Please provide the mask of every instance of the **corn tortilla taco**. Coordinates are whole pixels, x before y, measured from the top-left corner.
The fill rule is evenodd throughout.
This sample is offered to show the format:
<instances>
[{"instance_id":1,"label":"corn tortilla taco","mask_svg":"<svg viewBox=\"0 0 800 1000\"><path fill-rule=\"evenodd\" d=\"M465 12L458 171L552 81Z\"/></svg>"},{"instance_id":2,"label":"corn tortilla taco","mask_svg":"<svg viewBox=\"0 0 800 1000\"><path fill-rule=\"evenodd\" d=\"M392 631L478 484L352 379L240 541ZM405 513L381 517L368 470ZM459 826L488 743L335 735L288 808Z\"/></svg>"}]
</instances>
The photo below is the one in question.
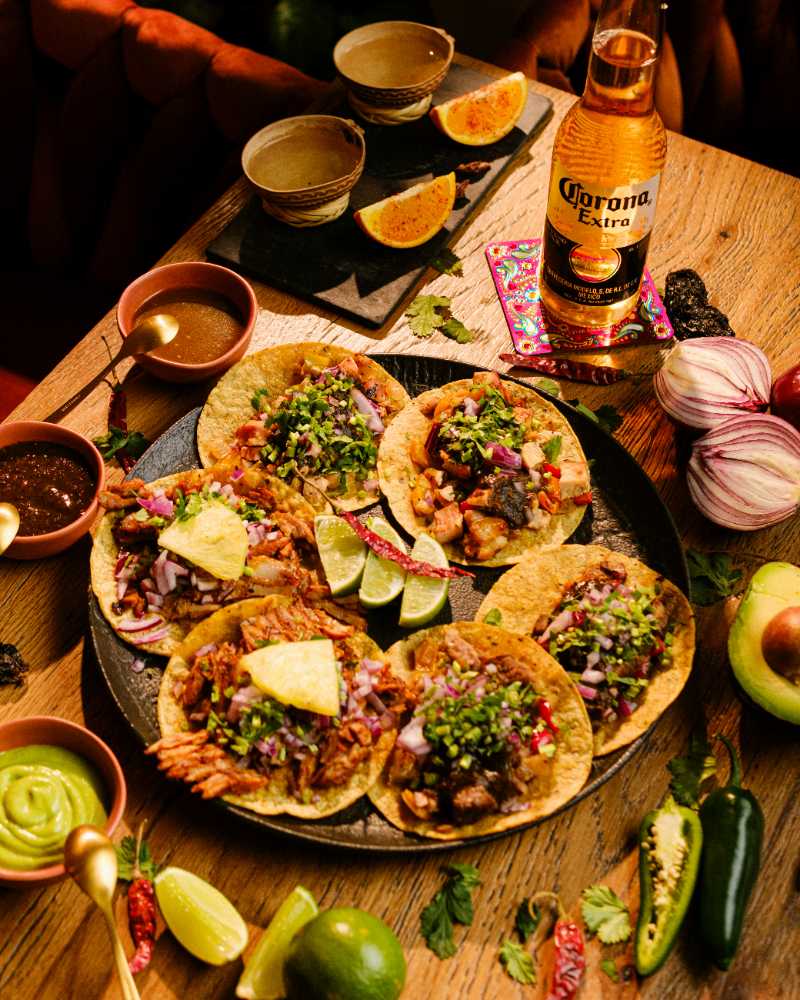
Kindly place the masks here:
<instances>
[{"instance_id":1,"label":"corn tortilla taco","mask_svg":"<svg viewBox=\"0 0 800 1000\"><path fill-rule=\"evenodd\" d=\"M95 536L90 560L92 587L104 615L120 637L146 652L170 655L190 630L199 622L223 606L246 598L273 593L298 593L313 601L331 596L317 554L314 532L314 511L302 497L283 482L255 468L245 470L229 463L170 475L149 484L137 479L108 487L100 499L106 510Z\"/></svg>"},{"instance_id":2,"label":"corn tortilla taco","mask_svg":"<svg viewBox=\"0 0 800 1000\"><path fill-rule=\"evenodd\" d=\"M577 528L591 499L588 466L577 437L558 410L534 391L501 379L495 372L477 372L472 380L461 380L426 392L415 398L388 428L381 443L378 459L379 483L397 521L415 538L425 531L442 543L450 561L496 567L517 562L529 548L561 543Z\"/></svg>"},{"instance_id":3,"label":"corn tortilla taco","mask_svg":"<svg viewBox=\"0 0 800 1000\"><path fill-rule=\"evenodd\" d=\"M287 814L312 820L335 812L357 800L376 780L396 739L396 720L406 706L406 685L391 672L385 655L364 632L322 610L278 595L247 600L220 610L193 629L167 663L159 694L157 710L162 739L148 748L168 776L185 781L204 798L220 798L264 815Z\"/></svg>"},{"instance_id":4,"label":"corn tortilla taco","mask_svg":"<svg viewBox=\"0 0 800 1000\"><path fill-rule=\"evenodd\" d=\"M325 502L315 485L336 499L341 509L355 510L369 505L379 499L376 467L377 449L384 431L410 399L402 386L371 358L333 345L311 342L271 347L244 358L220 379L203 408L196 433L202 464L212 465L232 451L243 461L257 463L301 491L314 506L323 510Z\"/></svg>"},{"instance_id":5,"label":"corn tortilla taco","mask_svg":"<svg viewBox=\"0 0 800 1000\"><path fill-rule=\"evenodd\" d=\"M387 651L393 672L407 682L413 704L382 775L369 792L370 800L398 828L442 841L477 836L511 829L550 814L568 802L586 782L591 769L592 737L586 709L564 670L530 638L513 634L501 628L476 623L460 622L421 631Z\"/></svg>"},{"instance_id":6,"label":"corn tortilla taco","mask_svg":"<svg viewBox=\"0 0 800 1000\"><path fill-rule=\"evenodd\" d=\"M692 669L695 641L694 617L688 601L679 589L640 561L601 546L567 546L529 553L524 560L503 575L487 594L475 618L480 621L493 609L500 611L503 627L532 636L566 668L586 702L594 734L595 755L607 754L630 743L647 730L681 692Z\"/></svg>"}]
</instances>

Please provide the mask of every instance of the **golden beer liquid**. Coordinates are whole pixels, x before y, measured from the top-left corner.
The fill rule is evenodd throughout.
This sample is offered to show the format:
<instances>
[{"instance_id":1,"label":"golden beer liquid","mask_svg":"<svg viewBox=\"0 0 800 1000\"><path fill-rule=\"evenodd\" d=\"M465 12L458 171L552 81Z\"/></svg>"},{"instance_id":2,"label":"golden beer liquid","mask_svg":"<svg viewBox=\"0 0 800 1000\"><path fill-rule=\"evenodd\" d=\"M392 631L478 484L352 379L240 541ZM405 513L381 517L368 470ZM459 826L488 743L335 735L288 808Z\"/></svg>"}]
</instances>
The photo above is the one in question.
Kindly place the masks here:
<instances>
[{"instance_id":1,"label":"golden beer liquid","mask_svg":"<svg viewBox=\"0 0 800 1000\"><path fill-rule=\"evenodd\" d=\"M609 28L595 33L584 95L564 117L554 143L551 177L566 176L580 183L588 191L625 194L637 185L657 183L666 158L666 133L653 102L653 84L658 55L658 43L646 34L629 28ZM594 227L591 233L566 221L559 213L551 183L547 218L563 237L580 244L569 257L581 274L594 281L604 281L619 265L619 250L632 242L630 233L614 228L615 219L602 217L598 220L611 228ZM557 293L547 279L548 250L546 239L540 283L544 307L557 317L575 325L597 327L610 325L624 317L637 302L644 264L633 293L603 305L577 304Z\"/></svg>"}]
</instances>

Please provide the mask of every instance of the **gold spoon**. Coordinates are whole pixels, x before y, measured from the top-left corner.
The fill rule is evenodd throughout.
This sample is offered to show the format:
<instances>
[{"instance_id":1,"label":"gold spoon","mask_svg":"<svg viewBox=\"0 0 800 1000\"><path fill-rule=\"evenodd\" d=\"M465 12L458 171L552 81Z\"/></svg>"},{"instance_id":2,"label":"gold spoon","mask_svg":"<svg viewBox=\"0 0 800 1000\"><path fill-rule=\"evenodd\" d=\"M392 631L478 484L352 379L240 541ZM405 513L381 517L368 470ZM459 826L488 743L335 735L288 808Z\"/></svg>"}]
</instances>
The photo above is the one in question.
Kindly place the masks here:
<instances>
[{"instance_id":1,"label":"gold spoon","mask_svg":"<svg viewBox=\"0 0 800 1000\"><path fill-rule=\"evenodd\" d=\"M118 352L95 378L45 418L46 422L58 422L92 391L119 362L128 357L135 355L147 354L171 342L179 331L179 322L174 316L164 313L158 313L139 322L124 339Z\"/></svg>"},{"instance_id":2,"label":"gold spoon","mask_svg":"<svg viewBox=\"0 0 800 1000\"><path fill-rule=\"evenodd\" d=\"M133 979L114 921L111 904L117 881L117 861L115 849L109 838L96 826L85 824L72 829L64 845L65 866L68 873L82 890L98 907L105 917L112 945L115 962L125 1000L140 1000L140 995Z\"/></svg>"},{"instance_id":3,"label":"gold spoon","mask_svg":"<svg viewBox=\"0 0 800 1000\"><path fill-rule=\"evenodd\" d=\"M12 504L7 502L0 502L0 555L5 552L14 540L19 530L20 521L18 509Z\"/></svg>"}]
</instances>

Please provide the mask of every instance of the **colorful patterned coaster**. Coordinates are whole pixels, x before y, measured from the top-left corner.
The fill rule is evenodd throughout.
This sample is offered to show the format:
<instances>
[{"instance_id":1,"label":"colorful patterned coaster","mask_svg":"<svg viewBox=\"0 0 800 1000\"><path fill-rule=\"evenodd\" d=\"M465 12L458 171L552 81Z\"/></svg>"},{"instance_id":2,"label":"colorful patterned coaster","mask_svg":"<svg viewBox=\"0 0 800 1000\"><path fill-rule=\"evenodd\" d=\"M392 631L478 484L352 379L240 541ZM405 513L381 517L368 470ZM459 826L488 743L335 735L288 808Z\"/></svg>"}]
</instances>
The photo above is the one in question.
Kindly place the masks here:
<instances>
[{"instance_id":1,"label":"colorful patterned coaster","mask_svg":"<svg viewBox=\"0 0 800 1000\"><path fill-rule=\"evenodd\" d=\"M490 243L485 251L516 351L521 354L535 355L561 350L606 349L630 344L659 342L672 338L673 331L664 307L649 272L645 270L638 306L620 321L608 327L588 328L575 326L543 314L538 278L541 249L541 239Z\"/></svg>"}]
</instances>

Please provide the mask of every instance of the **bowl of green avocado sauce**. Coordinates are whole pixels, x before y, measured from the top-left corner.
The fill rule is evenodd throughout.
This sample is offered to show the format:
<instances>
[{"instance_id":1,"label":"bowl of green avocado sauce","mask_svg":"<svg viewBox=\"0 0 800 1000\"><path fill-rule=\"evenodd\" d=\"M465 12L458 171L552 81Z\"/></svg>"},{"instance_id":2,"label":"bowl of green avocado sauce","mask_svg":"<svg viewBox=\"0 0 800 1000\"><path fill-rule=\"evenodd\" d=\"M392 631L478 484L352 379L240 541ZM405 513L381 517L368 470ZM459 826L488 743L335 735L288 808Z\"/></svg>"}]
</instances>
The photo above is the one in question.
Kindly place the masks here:
<instances>
[{"instance_id":1,"label":"bowl of green avocado sauce","mask_svg":"<svg viewBox=\"0 0 800 1000\"><path fill-rule=\"evenodd\" d=\"M34 717L3 724L0 728L0 885L43 884L64 877L63 850L68 833L80 824L94 824L110 834L121 818L125 802L125 785L119 765L107 745L82 726L54 717Z\"/></svg>"}]
</instances>

